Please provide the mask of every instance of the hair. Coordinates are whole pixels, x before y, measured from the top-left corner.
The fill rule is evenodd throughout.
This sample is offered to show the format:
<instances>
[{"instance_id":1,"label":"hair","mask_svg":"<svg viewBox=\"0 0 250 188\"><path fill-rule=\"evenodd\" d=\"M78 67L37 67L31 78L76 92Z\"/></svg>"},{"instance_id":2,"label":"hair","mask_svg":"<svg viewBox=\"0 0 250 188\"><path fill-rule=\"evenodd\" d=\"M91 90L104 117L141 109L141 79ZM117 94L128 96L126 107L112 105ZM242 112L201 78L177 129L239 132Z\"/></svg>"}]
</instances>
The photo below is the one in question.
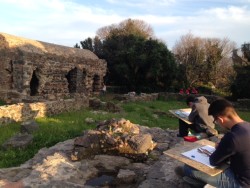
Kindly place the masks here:
<instances>
[{"instance_id":1,"label":"hair","mask_svg":"<svg viewBox=\"0 0 250 188\"><path fill-rule=\"evenodd\" d=\"M186 100L186 104L189 105L189 102L194 102L195 101L195 97L193 96L188 96Z\"/></svg>"},{"instance_id":2,"label":"hair","mask_svg":"<svg viewBox=\"0 0 250 188\"><path fill-rule=\"evenodd\" d=\"M228 101L224 99L218 99L211 103L211 104L208 110L208 114L214 116L212 117L225 116L232 117L233 115L237 115L237 114L232 104Z\"/></svg>"}]
</instances>

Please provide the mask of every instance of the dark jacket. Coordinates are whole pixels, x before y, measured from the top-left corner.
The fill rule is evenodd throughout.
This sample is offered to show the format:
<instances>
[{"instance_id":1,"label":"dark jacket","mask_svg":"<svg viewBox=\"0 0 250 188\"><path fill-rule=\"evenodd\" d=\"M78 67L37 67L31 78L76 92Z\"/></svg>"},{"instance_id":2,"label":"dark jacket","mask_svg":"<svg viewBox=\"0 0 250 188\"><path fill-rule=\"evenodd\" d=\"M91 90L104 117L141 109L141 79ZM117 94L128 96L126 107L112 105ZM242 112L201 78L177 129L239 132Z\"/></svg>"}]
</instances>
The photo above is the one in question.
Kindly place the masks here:
<instances>
[{"instance_id":1,"label":"dark jacket","mask_svg":"<svg viewBox=\"0 0 250 188\"><path fill-rule=\"evenodd\" d=\"M250 123L246 122L242 122L237 124L232 127L230 132L226 133L222 139L221 140L217 148L214 153L210 156L210 163L213 165L219 165L220 163L230 159L231 163L230 162L230 167L234 173L240 184L244 187L250 187L250 145L249 147L250 139Z\"/></svg>"}]
</instances>

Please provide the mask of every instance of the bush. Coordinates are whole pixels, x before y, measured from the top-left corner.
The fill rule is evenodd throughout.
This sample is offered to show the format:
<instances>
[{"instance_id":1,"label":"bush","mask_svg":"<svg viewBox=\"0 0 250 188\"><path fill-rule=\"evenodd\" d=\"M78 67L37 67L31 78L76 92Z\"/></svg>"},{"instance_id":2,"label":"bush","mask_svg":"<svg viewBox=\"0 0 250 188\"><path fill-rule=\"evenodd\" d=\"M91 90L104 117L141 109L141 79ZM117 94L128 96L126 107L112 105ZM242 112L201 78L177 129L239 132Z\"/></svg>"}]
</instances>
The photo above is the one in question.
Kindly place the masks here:
<instances>
[{"instance_id":1,"label":"bush","mask_svg":"<svg viewBox=\"0 0 250 188\"><path fill-rule=\"evenodd\" d=\"M233 84L232 85L231 89L232 93L232 95L235 99L242 98L250 98L250 66L245 66L243 67L236 67L235 69L237 73L236 79L235 79Z\"/></svg>"},{"instance_id":2,"label":"bush","mask_svg":"<svg viewBox=\"0 0 250 188\"><path fill-rule=\"evenodd\" d=\"M3 101L1 100L0 100L0 106L5 105L7 104Z\"/></svg>"}]
</instances>

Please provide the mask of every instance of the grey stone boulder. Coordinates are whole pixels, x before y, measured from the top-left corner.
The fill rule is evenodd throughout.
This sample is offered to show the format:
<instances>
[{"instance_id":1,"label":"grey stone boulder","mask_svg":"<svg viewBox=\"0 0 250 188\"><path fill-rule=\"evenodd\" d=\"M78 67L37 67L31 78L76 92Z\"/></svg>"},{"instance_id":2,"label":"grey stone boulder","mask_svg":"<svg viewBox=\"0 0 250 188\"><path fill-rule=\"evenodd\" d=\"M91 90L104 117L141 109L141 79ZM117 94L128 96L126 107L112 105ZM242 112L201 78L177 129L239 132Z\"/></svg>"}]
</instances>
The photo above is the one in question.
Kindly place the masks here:
<instances>
[{"instance_id":1,"label":"grey stone boulder","mask_svg":"<svg viewBox=\"0 0 250 188\"><path fill-rule=\"evenodd\" d=\"M161 188L186 188L190 188L190 186L185 183L182 179L177 176L174 172L175 166L179 166L184 164L176 160L165 155L162 155L157 162L156 162L152 165L151 165L147 175L146 180L141 183L139 187L140 188L156 188L154 187Z\"/></svg>"},{"instance_id":2,"label":"grey stone boulder","mask_svg":"<svg viewBox=\"0 0 250 188\"><path fill-rule=\"evenodd\" d=\"M21 124L21 128L20 132L22 133L26 133L30 134L39 130L39 125L33 120L29 120L31 121L26 121Z\"/></svg>"},{"instance_id":3,"label":"grey stone boulder","mask_svg":"<svg viewBox=\"0 0 250 188\"><path fill-rule=\"evenodd\" d=\"M86 119L85 117L85 121L88 125L89 124L95 123L95 120L92 118L87 117Z\"/></svg>"},{"instance_id":4,"label":"grey stone boulder","mask_svg":"<svg viewBox=\"0 0 250 188\"><path fill-rule=\"evenodd\" d=\"M109 112L117 113L118 111L118 113L122 111L122 108L116 104L112 102L107 102L105 106L105 110Z\"/></svg>"},{"instance_id":5,"label":"grey stone boulder","mask_svg":"<svg viewBox=\"0 0 250 188\"><path fill-rule=\"evenodd\" d=\"M96 155L94 158L94 162L96 167L103 169L105 171L117 171L117 169L122 168L124 168L130 165L131 163L131 162L128 158L124 157L117 156L105 155Z\"/></svg>"},{"instance_id":6,"label":"grey stone boulder","mask_svg":"<svg viewBox=\"0 0 250 188\"><path fill-rule=\"evenodd\" d=\"M103 106L102 101L101 100L96 98L93 98L89 100L89 107L92 109L96 109L94 110L101 109Z\"/></svg>"},{"instance_id":7,"label":"grey stone boulder","mask_svg":"<svg viewBox=\"0 0 250 188\"><path fill-rule=\"evenodd\" d=\"M136 176L135 172L131 170L120 169L118 173L117 178L120 183L126 184L130 184L134 182L135 182Z\"/></svg>"},{"instance_id":8,"label":"grey stone boulder","mask_svg":"<svg viewBox=\"0 0 250 188\"><path fill-rule=\"evenodd\" d=\"M24 133L26 134L18 134L12 137L5 142L2 146L4 149L13 148L17 148L22 149L27 148L27 146L31 144L33 140L33 136L30 134Z\"/></svg>"}]
</instances>

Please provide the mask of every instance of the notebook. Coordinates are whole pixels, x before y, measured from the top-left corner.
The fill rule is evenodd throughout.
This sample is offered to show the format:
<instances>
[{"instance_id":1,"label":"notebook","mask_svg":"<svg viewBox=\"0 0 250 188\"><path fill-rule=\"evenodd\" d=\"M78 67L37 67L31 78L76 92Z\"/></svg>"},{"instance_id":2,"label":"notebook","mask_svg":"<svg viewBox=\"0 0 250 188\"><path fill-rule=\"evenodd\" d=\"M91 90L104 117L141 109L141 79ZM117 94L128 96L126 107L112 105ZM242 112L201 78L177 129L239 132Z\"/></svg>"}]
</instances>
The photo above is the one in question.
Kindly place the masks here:
<instances>
[{"instance_id":1,"label":"notebook","mask_svg":"<svg viewBox=\"0 0 250 188\"><path fill-rule=\"evenodd\" d=\"M194 148L196 149L193 149L189 151L182 153L182 155L187 156L185 157L189 157L188 158L203 164L211 168L215 168L215 166L212 166L209 161L209 156L203 153L200 153L198 150L198 148ZM211 146L207 145L206 146L198 147L204 149L205 149L211 153L213 153L215 150L215 148Z\"/></svg>"}]
</instances>

